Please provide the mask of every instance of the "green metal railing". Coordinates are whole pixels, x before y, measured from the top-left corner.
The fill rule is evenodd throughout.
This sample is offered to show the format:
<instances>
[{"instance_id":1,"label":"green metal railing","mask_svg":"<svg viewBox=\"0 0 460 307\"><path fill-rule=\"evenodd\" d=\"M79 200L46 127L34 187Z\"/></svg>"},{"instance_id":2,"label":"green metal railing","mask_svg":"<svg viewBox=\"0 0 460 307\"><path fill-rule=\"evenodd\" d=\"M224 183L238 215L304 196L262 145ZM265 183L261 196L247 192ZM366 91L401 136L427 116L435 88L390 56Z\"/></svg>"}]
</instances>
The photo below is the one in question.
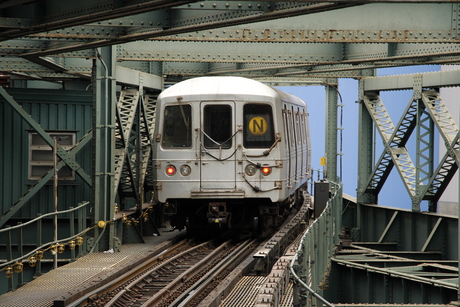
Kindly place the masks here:
<instances>
[{"instance_id":1,"label":"green metal railing","mask_svg":"<svg viewBox=\"0 0 460 307\"><path fill-rule=\"evenodd\" d=\"M85 234L92 228L88 228L86 224L86 215L85 208L90 202L83 202L76 207L61 211L52 212L42 215L25 223L19 223L15 226L6 226L2 229L0 229L0 233L4 233L6 237L6 262L0 264L0 271L4 271L9 280L9 291L14 290L13 286L12 277L13 271L19 274L18 279L18 285L23 284L23 279L22 270L24 261L32 267L36 267L35 276L41 275L41 260L45 252L49 250L54 257L53 261L55 269L57 266L58 254L63 253L66 245L70 248L70 261L74 261L76 257L80 257L84 255L84 249L82 245ZM60 215L63 214L69 214L69 237L54 240L43 244L42 241L43 219L48 217ZM36 248L24 254L25 247L23 243L23 228L36 222ZM12 238L14 232L17 236L17 242L13 245ZM17 246L16 251L16 258L13 260L13 246ZM75 231L75 223L78 227L77 234ZM74 248L78 247L78 256Z\"/></svg>"},{"instance_id":2,"label":"green metal railing","mask_svg":"<svg viewBox=\"0 0 460 307\"><path fill-rule=\"evenodd\" d=\"M303 306L320 306L324 304L330 307L334 306L323 298L323 289L327 288L328 278L331 266L331 261L341 228L342 192L342 185L329 181L330 185L331 197L324 210L321 214L308 229L304 235L300 244L296 255L291 262L290 270L294 279L293 300L294 306L298 307Z\"/></svg>"}]
</instances>

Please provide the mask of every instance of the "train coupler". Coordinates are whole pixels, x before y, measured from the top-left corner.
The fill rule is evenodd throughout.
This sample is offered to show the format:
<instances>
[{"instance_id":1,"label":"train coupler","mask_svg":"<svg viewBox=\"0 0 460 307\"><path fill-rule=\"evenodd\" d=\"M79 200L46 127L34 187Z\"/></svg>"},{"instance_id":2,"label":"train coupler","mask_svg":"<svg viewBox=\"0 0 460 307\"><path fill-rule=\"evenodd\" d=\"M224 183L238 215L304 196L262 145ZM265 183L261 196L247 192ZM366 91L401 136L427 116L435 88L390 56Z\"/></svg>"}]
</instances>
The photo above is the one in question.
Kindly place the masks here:
<instances>
[{"instance_id":1,"label":"train coupler","mask_svg":"<svg viewBox=\"0 0 460 307\"><path fill-rule=\"evenodd\" d=\"M208 205L208 211L207 213L208 223L213 224L227 224L229 214L227 211L225 202L210 202Z\"/></svg>"}]
</instances>

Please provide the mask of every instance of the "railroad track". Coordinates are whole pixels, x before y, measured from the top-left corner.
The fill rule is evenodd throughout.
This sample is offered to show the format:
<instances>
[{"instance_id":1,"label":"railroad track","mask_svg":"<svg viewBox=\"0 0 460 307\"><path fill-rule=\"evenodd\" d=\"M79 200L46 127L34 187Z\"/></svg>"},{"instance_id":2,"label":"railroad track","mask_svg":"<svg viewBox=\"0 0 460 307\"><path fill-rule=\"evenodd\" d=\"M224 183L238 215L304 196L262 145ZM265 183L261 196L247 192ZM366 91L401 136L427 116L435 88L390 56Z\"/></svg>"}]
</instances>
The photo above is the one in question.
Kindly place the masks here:
<instances>
[{"instance_id":1,"label":"railroad track","mask_svg":"<svg viewBox=\"0 0 460 307\"><path fill-rule=\"evenodd\" d=\"M75 302L70 306L85 306L89 307L104 306L124 307L129 306L193 306L209 293L211 286L216 283L237 265L238 259L243 258L252 252L257 245L254 240L248 240L235 244L229 241L216 246L212 240L198 245L194 245L187 241L182 242L172 248L155 257L147 263L131 271L108 284L103 286Z\"/></svg>"},{"instance_id":2,"label":"railroad track","mask_svg":"<svg viewBox=\"0 0 460 307\"><path fill-rule=\"evenodd\" d=\"M259 239L251 239L235 244L229 241L219 244L213 241L197 244L189 240L182 241L116 279L87 294L68 306L72 307L127 306L207 306L218 306L236 284L240 278L251 272L257 272L257 275L268 275L276 259L282 258L288 247L308 225L309 213L311 208L309 196L306 201L298 211L293 213L271 238L263 242ZM287 269L280 265L276 265L278 271ZM280 279L278 283L288 285ZM238 302L236 306L243 306ZM252 300L257 301L257 297Z\"/></svg>"}]
</instances>

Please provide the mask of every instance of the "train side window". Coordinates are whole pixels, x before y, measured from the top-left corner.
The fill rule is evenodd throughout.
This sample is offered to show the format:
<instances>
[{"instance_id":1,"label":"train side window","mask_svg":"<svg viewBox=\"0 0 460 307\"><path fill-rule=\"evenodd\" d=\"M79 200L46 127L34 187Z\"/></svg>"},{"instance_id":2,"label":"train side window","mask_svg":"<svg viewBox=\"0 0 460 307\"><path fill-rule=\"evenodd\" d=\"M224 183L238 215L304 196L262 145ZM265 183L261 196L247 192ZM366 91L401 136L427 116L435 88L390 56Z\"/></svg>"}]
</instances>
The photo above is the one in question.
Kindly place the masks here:
<instances>
[{"instance_id":1,"label":"train side window","mask_svg":"<svg viewBox=\"0 0 460 307\"><path fill-rule=\"evenodd\" d=\"M290 148L289 143L290 145L290 132L288 116L289 116L289 112L286 107L287 106L284 106L283 113L283 118L285 130L285 139L286 145L288 149Z\"/></svg>"},{"instance_id":2,"label":"train side window","mask_svg":"<svg viewBox=\"0 0 460 307\"><path fill-rule=\"evenodd\" d=\"M300 112L298 107L297 110L295 113L295 129L297 145L300 145L301 143L301 139L302 137L300 129Z\"/></svg>"},{"instance_id":3,"label":"train side window","mask_svg":"<svg viewBox=\"0 0 460 307\"><path fill-rule=\"evenodd\" d=\"M290 124L292 128L291 133L292 131L291 136L292 134L291 145L294 149L296 145L297 133L297 128L295 124L295 114L294 107L291 107L291 113L289 117L289 119L291 122Z\"/></svg>"},{"instance_id":4,"label":"train side window","mask_svg":"<svg viewBox=\"0 0 460 307\"><path fill-rule=\"evenodd\" d=\"M191 129L191 105L173 105L165 107L163 128L162 143L162 148L189 148L192 146Z\"/></svg>"},{"instance_id":5,"label":"train side window","mask_svg":"<svg viewBox=\"0 0 460 307\"><path fill-rule=\"evenodd\" d=\"M244 107L244 129L243 127L244 140L243 145L247 148L266 148L271 146L275 140L274 133L272 109L270 105L262 104L246 104Z\"/></svg>"},{"instance_id":6,"label":"train side window","mask_svg":"<svg viewBox=\"0 0 460 307\"><path fill-rule=\"evenodd\" d=\"M204 134L204 146L209 149L213 148L217 148L228 149L232 147L232 109L230 105L206 105L204 108L203 128Z\"/></svg>"},{"instance_id":7,"label":"train side window","mask_svg":"<svg viewBox=\"0 0 460 307\"><path fill-rule=\"evenodd\" d=\"M305 144L306 144L306 140L305 127L305 117L306 115L305 110L303 110L300 119L301 117L301 124L302 130L301 128L302 138L302 143Z\"/></svg>"}]
</instances>

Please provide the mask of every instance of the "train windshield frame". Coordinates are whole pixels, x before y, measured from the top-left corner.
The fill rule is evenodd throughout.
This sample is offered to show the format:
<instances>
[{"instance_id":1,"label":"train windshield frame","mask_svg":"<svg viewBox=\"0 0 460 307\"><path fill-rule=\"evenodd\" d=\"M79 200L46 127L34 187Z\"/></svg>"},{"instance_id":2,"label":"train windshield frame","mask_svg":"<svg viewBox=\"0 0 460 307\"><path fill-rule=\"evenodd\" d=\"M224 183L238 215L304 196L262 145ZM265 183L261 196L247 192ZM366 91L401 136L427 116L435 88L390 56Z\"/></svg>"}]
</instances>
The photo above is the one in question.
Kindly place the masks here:
<instances>
[{"instance_id":1,"label":"train windshield frame","mask_svg":"<svg viewBox=\"0 0 460 307\"><path fill-rule=\"evenodd\" d=\"M179 104L177 105L171 105L165 106L164 110L164 114L162 134L162 142L161 144L163 148L192 148L192 131L191 127L192 119L192 110L191 105L187 104Z\"/></svg>"},{"instance_id":2,"label":"train windshield frame","mask_svg":"<svg viewBox=\"0 0 460 307\"><path fill-rule=\"evenodd\" d=\"M244 119L243 132L243 146L246 148L268 148L272 146L275 141L275 137L273 123L273 114L271 105L258 103L251 103L249 104L245 104L243 108Z\"/></svg>"},{"instance_id":3,"label":"train windshield frame","mask_svg":"<svg viewBox=\"0 0 460 307\"><path fill-rule=\"evenodd\" d=\"M232 107L227 104L206 104L203 109L203 130L204 134L203 139L203 144L206 149L230 149L232 146Z\"/></svg>"}]
</instances>

